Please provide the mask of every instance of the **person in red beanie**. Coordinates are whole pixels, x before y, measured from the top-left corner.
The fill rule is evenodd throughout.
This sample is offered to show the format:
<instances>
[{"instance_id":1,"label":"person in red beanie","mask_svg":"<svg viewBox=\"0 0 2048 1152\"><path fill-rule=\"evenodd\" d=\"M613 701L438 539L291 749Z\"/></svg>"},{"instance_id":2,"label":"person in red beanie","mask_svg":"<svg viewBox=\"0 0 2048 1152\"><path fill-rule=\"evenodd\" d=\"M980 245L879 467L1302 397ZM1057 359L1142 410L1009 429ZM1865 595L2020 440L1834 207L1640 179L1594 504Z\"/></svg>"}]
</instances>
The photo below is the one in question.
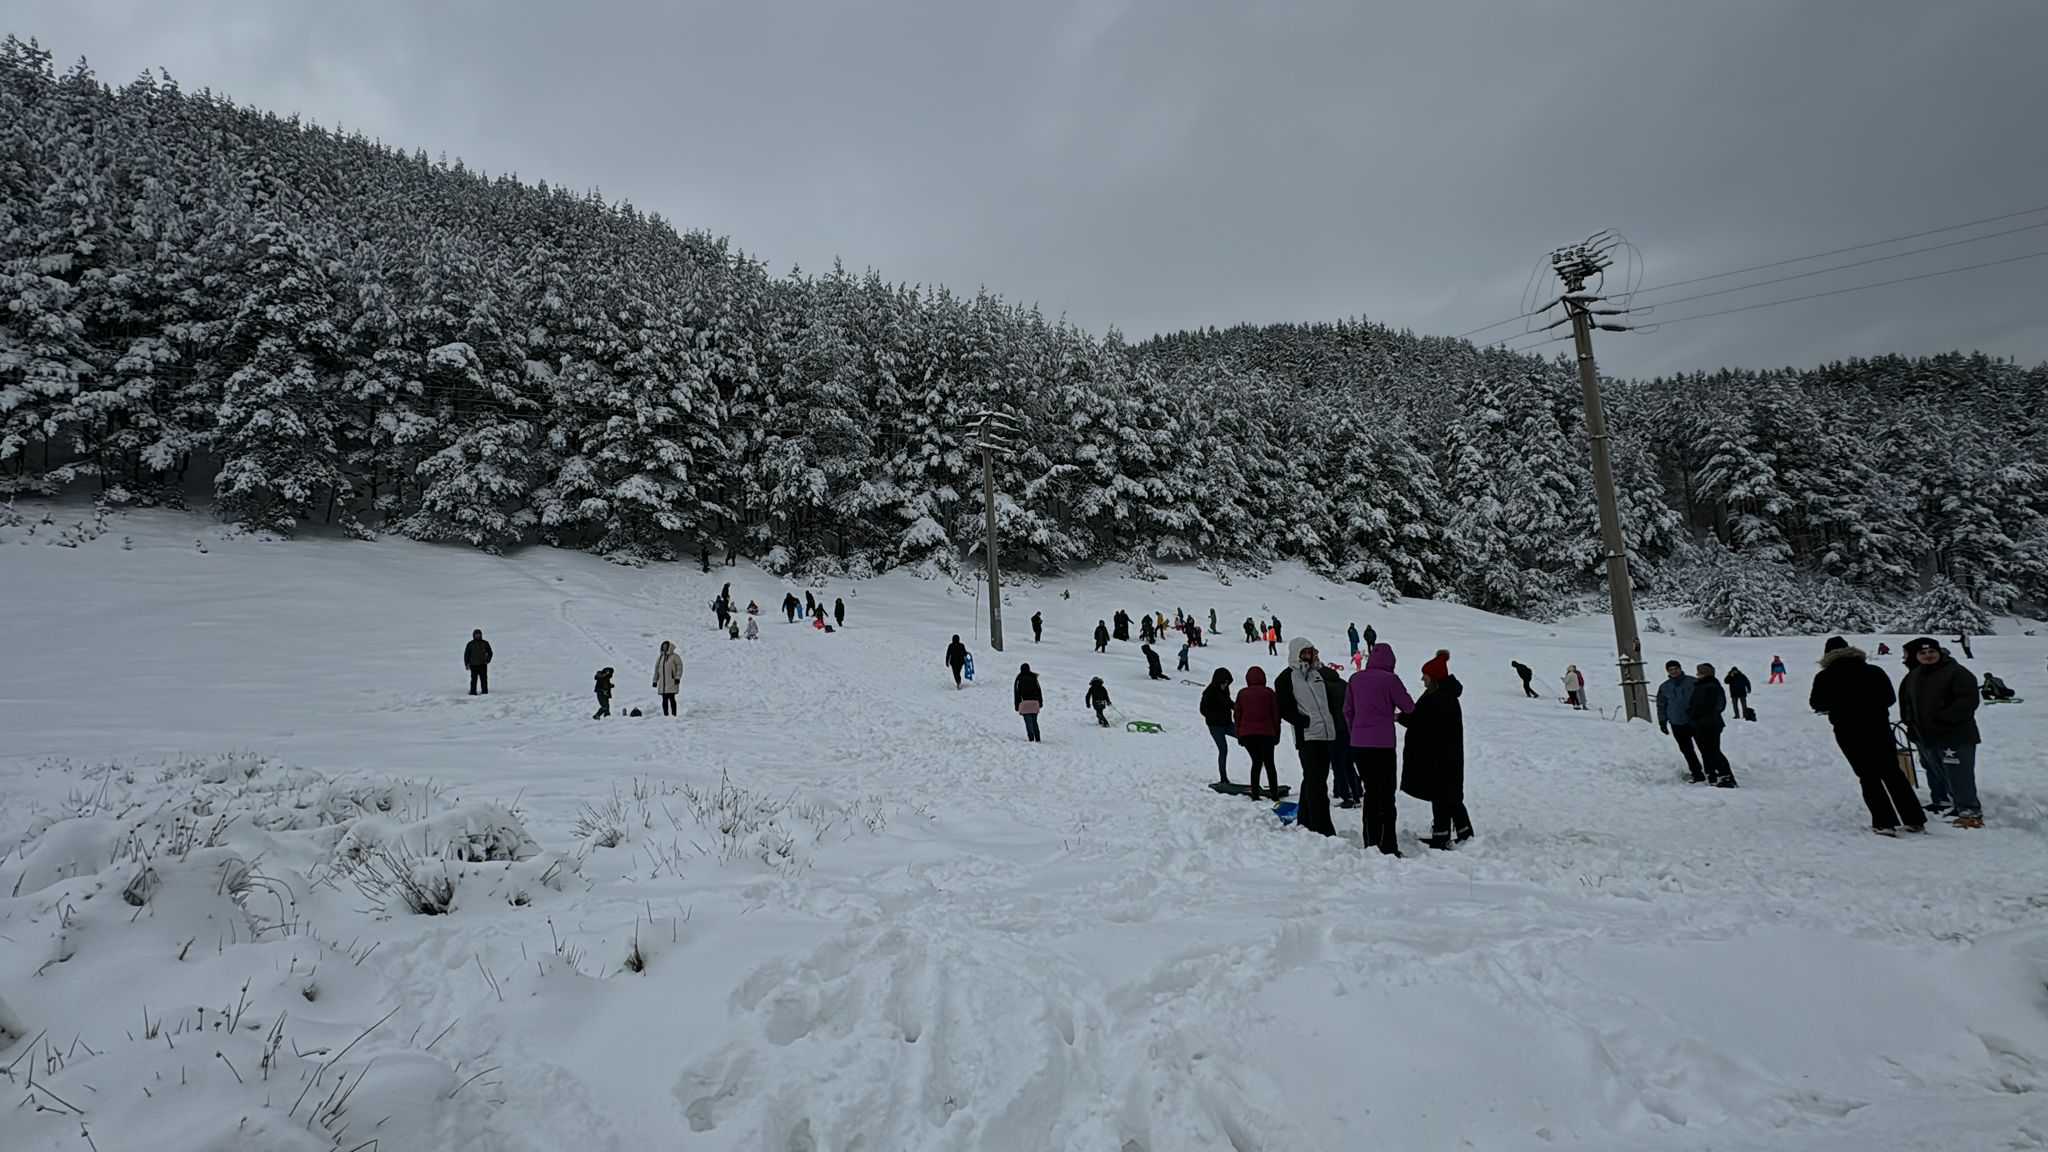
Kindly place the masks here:
<instances>
[{"instance_id":1,"label":"person in red beanie","mask_svg":"<svg viewBox=\"0 0 2048 1152\"><path fill-rule=\"evenodd\" d=\"M1453 837L1460 843L1475 834L1463 798L1464 768L1462 729L1461 684L1448 670L1449 651L1441 650L1422 669L1426 689L1410 714L1400 719L1406 728L1402 790L1415 798L1428 801L1432 807L1432 832L1426 843L1431 849L1450 849Z\"/></svg>"}]
</instances>

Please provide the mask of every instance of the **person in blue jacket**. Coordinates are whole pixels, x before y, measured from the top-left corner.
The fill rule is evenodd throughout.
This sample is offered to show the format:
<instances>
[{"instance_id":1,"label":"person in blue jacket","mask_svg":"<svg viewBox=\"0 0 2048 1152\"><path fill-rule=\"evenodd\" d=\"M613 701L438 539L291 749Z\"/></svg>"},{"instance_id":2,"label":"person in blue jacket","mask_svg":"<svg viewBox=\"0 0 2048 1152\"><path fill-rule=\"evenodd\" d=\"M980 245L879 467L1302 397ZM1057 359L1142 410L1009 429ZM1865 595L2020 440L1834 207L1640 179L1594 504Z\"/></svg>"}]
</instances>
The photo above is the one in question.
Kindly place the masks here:
<instances>
[{"instance_id":1,"label":"person in blue jacket","mask_svg":"<svg viewBox=\"0 0 2048 1152\"><path fill-rule=\"evenodd\" d=\"M1668 660L1665 666L1667 678L1659 687L1656 694L1656 706L1660 730L1674 737L1690 770L1690 779L1697 784L1707 781L1697 750L1691 718L1691 703L1694 681L1685 674L1679 660Z\"/></svg>"}]
</instances>

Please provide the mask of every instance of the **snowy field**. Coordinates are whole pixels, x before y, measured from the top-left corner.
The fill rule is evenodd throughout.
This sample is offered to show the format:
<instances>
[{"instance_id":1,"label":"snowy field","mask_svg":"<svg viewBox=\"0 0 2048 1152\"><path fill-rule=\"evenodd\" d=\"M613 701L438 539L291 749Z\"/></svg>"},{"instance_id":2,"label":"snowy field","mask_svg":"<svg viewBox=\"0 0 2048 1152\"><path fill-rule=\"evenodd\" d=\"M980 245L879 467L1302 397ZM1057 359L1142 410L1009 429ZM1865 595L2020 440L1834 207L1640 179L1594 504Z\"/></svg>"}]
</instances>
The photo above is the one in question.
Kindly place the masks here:
<instances>
[{"instance_id":1,"label":"snowy field","mask_svg":"<svg viewBox=\"0 0 2048 1152\"><path fill-rule=\"evenodd\" d=\"M1889 840L1871 835L1853 779L1804 699L1820 640L1648 636L1647 656L1740 665L1757 681L1758 722L1728 732L1738 791L1684 785L1677 750L1653 729L1522 697L1508 660L1531 663L1551 698L1567 662L1587 670L1596 703L1613 705L1604 618L1541 626L1423 602L1391 605L1290 569L1227 585L1187 568L1149 584L1107 571L1011 591L1009 655L974 646L980 682L956 693L940 661L951 632L976 639L973 590L901 574L820 590L847 599L848 627L830 637L766 614L758 644L714 634L705 606L723 580L774 615L787 586L750 569L629 568L539 548L509 559L403 542L264 541L191 516L147 512L75 547L44 547L57 527L0 529L0 1150L332 1149L1106 1150L1515 1149L2048 1149L2048 641L2010 630L1977 640L1973 669L1997 671L2033 702L1982 713L1985 830ZM1345 623L1374 624L1409 678L1438 646L1464 681L1473 841L1448 854L1421 848L1427 810L1403 798L1404 860L1361 851L1355 810L1332 841L1281 827L1265 805L1210 793L1214 756L1189 683L1147 684L1135 643L1090 652L1096 619L1175 604L1225 625L1186 678L1280 662L1240 640L1243 617L1272 614L1341 655ZM618 668L616 710L659 711L647 683L661 638L684 651L682 717L591 720L593 670ZM1019 656L1043 675L1045 744L1027 745L1008 692ZM1097 673L1125 715L1164 723L1160 736L1097 730L1080 700ZM473 627L495 644L491 695L468 698L459 652ZM1762 684L1773 652L1794 669L1790 686Z\"/></svg>"}]
</instances>

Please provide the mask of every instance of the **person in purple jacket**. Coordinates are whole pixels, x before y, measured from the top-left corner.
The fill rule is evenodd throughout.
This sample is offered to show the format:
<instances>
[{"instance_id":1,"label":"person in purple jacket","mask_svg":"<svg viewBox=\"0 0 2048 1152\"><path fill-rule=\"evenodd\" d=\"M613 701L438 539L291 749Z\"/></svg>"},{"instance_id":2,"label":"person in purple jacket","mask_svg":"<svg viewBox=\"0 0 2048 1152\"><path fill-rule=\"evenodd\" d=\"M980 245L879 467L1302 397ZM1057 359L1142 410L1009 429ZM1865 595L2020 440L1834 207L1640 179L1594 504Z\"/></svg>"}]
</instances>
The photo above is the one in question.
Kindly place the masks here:
<instances>
[{"instance_id":1,"label":"person in purple jacket","mask_svg":"<svg viewBox=\"0 0 2048 1152\"><path fill-rule=\"evenodd\" d=\"M1365 846L1376 846L1384 854L1400 856L1396 835L1396 713L1412 713L1415 702L1395 672L1395 653L1389 644L1374 643L1364 668L1349 681L1344 708L1356 769L1364 787L1363 828Z\"/></svg>"}]
</instances>

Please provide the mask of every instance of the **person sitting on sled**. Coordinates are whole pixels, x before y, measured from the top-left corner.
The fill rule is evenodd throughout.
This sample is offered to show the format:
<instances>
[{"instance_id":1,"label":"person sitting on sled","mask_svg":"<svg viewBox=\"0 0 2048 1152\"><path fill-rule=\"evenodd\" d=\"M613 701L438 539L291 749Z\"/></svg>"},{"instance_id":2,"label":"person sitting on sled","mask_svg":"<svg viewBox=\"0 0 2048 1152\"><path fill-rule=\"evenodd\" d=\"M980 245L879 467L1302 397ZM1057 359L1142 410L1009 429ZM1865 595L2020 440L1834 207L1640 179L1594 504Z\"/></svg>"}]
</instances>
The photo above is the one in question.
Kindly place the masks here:
<instances>
[{"instance_id":1,"label":"person sitting on sled","mask_svg":"<svg viewBox=\"0 0 2048 1152\"><path fill-rule=\"evenodd\" d=\"M2006 701L2014 699L2015 695L2014 691L1995 675L1988 672L1983 674L1981 690L1982 699L1988 702Z\"/></svg>"}]
</instances>

